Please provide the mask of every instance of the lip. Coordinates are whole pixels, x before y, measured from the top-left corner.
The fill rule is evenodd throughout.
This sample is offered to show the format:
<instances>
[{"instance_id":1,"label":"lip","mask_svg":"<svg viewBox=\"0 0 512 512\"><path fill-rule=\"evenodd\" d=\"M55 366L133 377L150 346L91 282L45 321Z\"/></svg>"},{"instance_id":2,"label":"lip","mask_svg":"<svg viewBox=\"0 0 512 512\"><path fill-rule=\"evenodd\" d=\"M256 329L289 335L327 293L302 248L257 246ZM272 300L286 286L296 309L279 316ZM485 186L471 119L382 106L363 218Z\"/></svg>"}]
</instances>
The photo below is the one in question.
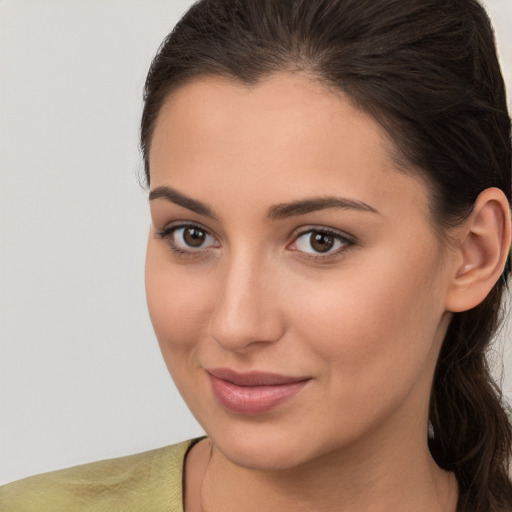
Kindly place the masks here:
<instances>
[{"instance_id":1,"label":"lip","mask_svg":"<svg viewBox=\"0 0 512 512\"><path fill-rule=\"evenodd\" d=\"M310 377L295 377L263 372L257 372L239 373L227 368L216 368L207 370L213 392L218 401L229 411L238 414L251 415L262 414L270 411L292 398L304 388L311 379Z\"/></svg>"}]
</instances>

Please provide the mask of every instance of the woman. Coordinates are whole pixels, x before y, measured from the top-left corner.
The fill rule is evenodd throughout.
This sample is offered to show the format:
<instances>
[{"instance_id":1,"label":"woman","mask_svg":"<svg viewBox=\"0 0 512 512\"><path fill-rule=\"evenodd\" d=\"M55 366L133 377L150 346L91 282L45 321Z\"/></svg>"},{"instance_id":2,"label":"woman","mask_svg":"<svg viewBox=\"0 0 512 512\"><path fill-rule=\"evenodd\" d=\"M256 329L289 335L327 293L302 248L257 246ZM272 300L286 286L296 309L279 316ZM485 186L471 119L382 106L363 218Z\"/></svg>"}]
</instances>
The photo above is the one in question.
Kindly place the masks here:
<instances>
[{"instance_id":1,"label":"woman","mask_svg":"<svg viewBox=\"0 0 512 512\"><path fill-rule=\"evenodd\" d=\"M194 5L160 47L147 78L141 136L152 218L147 254L146 281L149 310L165 361L181 393L209 437L151 452L35 477L6 487L0 497L8 510L180 510L193 511L268 510L364 511L369 510L512 511L512 485L508 472L512 429L486 366L485 351L498 325L500 302L509 269L511 176L510 121L490 24L481 6L473 0L378 0L261 0L204 0Z\"/></svg>"}]
</instances>

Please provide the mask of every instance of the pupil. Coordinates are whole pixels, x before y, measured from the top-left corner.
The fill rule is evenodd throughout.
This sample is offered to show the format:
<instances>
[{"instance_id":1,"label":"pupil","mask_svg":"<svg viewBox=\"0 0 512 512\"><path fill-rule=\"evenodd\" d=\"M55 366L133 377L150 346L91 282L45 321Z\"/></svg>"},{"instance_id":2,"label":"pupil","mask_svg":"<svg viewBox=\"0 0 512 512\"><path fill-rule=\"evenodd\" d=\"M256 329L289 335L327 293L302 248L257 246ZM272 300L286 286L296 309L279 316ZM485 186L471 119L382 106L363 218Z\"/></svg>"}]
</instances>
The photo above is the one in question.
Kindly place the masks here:
<instances>
[{"instance_id":1,"label":"pupil","mask_svg":"<svg viewBox=\"0 0 512 512\"><path fill-rule=\"evenodd\" d=\"M201 246L204 242L206 236L204 231L194 228L187 228L184 233L184 239L188 246L197 247Z\"/></svg>"},{"instance_id":2,"label":"pupil","mask_svg":"<svg viewBox=\"0 0 512 512\"><path fill-rule=\"evenodd\" d=\"M334 237L331 235L319 233L313 233L311 236L311 245L315 251L320 252L327 252L333 247L334 243Z\"/></svg>"}]
</instances>

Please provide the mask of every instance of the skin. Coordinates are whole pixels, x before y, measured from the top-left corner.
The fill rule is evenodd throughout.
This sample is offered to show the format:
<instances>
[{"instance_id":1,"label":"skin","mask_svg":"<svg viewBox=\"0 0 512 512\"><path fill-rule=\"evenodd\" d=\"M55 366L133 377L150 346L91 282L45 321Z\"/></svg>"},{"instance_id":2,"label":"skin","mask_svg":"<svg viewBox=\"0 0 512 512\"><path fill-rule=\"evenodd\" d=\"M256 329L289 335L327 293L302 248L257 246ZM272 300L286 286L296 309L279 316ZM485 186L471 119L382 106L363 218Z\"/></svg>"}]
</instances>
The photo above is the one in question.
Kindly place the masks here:
<instances>
[{"instance_id":1,"label":"skin","mask_svg":"<svg viewBox=\"0 0 512 512\"><path fill-rule=\"evenodd\" d=\"M178 89L167 99L159 115L150 152L151 191L167 187L207 206L215 216L206 215L162 197L151 199L152 226L147 250L146 283L149 311L166 364L180 392L210 438L193 447L187 459L185 477L185 506L187 511L266 511L274 510L357 511L455 511L458 487L452 474L444 472L433 462L427 447L428 405L435 364L451 315L446 303L454 297L454 267L463 265L461 253L441 244L429 214L429 187L413 175L398 171L391 156L391 144L380 125L338 92L332 92L305 76L277 74L252 87L214 78L201 78ZM227 367L242 372L257 370L311 379L299 394L267 413L251 416L230 413L214 397L206 368ZM268 218L268 210L276 205L330 195L368 204L374 210L332 207L277 219ZM309 228L334 230L343 236L330 254L315 254L307 235L299 234ZM203 248L188 248L178 234L161 233L175 223L199 225L209 235ZM174 253L173 246L188 252Z\"/></svg>"}]
</instances>

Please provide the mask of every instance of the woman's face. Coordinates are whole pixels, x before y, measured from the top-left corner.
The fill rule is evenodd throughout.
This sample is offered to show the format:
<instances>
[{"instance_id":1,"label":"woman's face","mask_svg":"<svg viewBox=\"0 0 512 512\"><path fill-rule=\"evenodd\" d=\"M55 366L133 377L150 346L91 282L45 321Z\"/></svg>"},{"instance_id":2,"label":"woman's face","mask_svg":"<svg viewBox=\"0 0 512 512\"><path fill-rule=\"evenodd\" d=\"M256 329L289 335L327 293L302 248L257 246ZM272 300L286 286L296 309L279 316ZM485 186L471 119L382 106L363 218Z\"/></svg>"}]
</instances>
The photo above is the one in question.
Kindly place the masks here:
<instances>
[{"instance_id":1,"label":"woman's face","mask_svg":"<svg viewBox=\"0 0 512 512\"><path fill-rule=\"evenodd\" d=\"M149 310L166 364L186 402L215 445L230 461L252 468L290 468L337 450L367 449L387 443L408 446L408 438L426 440L427 411L433 371L449 318L444 306L448 288L447 250L440 247L429 217L427 188L420 180L397 170L390 155L392 147L377 121L353 107L344 96L304 77L279 73L252 87L216 78L204 78L179 88L164 104L156 126L150 155L152 224L147 253L146 282Z\"/></svg>"}]
</instances>

